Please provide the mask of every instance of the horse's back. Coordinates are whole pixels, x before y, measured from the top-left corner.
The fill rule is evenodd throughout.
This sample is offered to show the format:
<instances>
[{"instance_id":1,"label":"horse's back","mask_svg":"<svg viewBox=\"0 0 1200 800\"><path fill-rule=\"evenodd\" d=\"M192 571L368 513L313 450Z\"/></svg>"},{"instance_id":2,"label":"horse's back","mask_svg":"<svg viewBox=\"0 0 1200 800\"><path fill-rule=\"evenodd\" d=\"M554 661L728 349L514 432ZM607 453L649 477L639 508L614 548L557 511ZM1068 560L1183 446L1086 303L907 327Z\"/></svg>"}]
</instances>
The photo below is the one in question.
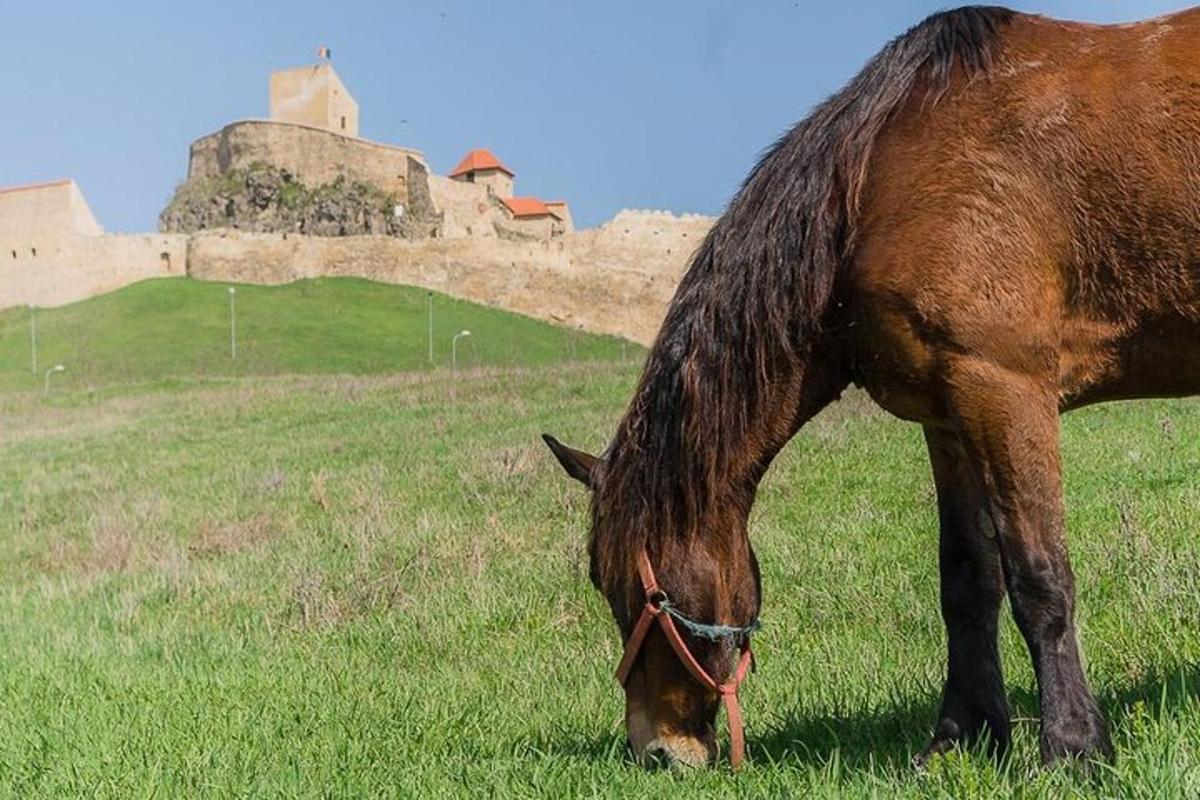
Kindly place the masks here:
<instances>
[{"instance_id":1,"label":"horse's back","mask_svg":"<svg viewBox=\"0 0 1200 800\"><path fill-rule=\"evenodd\" d=\"M1107 397L1200 392L1200 107L1200 9L1137 24L1099 27L1017 14L1005 29L987 74L957 78L936 104L917 91L880 137L864 193L851 285L860 347L854 358L861 382L888 391L895 412L918 419L937 415L930 401L947 358L977 359L995 368L1057 380L1065 406ZM1157 373L1167 352L1175 355L1171 373Z\"/></svg>"}]
</instances>

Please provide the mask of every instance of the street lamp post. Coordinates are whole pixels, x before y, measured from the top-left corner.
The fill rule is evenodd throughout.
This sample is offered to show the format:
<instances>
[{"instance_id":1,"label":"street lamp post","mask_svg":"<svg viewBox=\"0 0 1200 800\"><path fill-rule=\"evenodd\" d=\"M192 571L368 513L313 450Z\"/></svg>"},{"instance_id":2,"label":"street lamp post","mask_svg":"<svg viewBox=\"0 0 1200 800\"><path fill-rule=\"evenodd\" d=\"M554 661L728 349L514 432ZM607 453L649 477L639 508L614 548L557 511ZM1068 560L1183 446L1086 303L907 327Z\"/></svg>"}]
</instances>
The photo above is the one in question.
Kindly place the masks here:
<instances>
[{"instance_id":1,"label":"street lamp post","mask_svg":"<svg viewBox=\"0 0 1200 800\"><path fill-rule=\"evenodd\" d=\"M31 357L31 373L36 375L38 370L37 365L37 354L36 321L35 308L31 302L28 306L30 318L30 335Z\"/></svg>"},{"instance_id":2,"label":"street lamp post","mask_svg":"<svg viewBox=\"0 0 1200 800\"><path fill-rule=\"evenodd\" d=\"M53 374L62 372L66 369L62 364L58 364L47 370L46 369L44 380L44 395L48 396L50 384L50 379Z\"/></svg>"},{"instance_id":3,"label":"street lamp post","mask_svg":"<svg viewBox=\"0 0 1200 800\"><path fill-rule=\"evenodd\" d=\"M230 325L230 349L231 359L236 360L236 331L235 308L235 287L228 287L229 301Z\"/></svg>"},{"instance_id":4,"label":"street lamp post","mask_svg":"<svg viewBox=\"0 0 1200 800\"><path fill-rule=\"evenodd\" d=\"M427 294L428 310L428 360L430 365L434 364L433 351L434 347L433 334L433 292L429 290Z\"/></svg>"},{"instance_id":5,"label":"street lamp post","mask_svg":"<svg viewBox=\"0 0 1200 800\"><path fill-rule=\"evenodd\" d=\"M456 355L457 341L461 338L471 336L471 332L465 329L454 336L452 340L452 372L456 373L457 369Z\"/></svg>"}]
</instances>

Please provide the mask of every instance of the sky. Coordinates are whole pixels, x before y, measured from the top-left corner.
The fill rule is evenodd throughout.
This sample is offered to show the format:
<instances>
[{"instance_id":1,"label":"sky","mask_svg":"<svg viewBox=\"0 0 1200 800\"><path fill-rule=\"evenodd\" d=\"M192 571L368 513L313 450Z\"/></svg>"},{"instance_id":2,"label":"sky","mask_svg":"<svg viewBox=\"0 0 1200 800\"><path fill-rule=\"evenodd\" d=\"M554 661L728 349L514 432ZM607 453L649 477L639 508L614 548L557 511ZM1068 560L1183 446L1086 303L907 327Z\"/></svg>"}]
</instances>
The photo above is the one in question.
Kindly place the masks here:
<instances>
[{"instance_id":1,"label":"sky","mask_svg":"<svg viewBox=\"0 0 1200 800\"><path fill-rule=\"evenodd\" d=\"M0 0L0 74L7 76L0 120L0 186L72 177L79 183L100 222L111 232L149 231L186 171L189 142L237 119L267 117L269 72L313 62L317 46L331 47L334 66L360 105L362 137L423 150L435 172L446 174L471 147L489 147L517 173L517 193L570 200L577 226L593 227L623 208L659 208L678 212L720 213L762 150L824 98L843 86L886 41L948 3L935 0L808 2L674 0L454 2L287 2L240 0L63 3L52 0ZM1014 5L1021 10L1099 22L1130 21L1186 7L1187 3L1156 0L1028 0Z\"/></svg>"}]
</instances>

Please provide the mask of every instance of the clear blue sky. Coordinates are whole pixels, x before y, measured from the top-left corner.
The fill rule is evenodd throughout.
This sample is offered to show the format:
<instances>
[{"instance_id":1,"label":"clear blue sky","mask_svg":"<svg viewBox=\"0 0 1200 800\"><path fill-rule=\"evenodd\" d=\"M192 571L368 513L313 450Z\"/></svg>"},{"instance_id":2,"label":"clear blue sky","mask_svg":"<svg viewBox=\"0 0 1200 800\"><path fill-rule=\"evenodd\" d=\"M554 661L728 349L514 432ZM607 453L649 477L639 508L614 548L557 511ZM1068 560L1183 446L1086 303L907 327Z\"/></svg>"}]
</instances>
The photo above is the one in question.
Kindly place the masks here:
<instances>
[{"instance_id":1,"label":"clear blue sky","mask_svg":"<svg viewBox=\"0 0 1200 800\"><path fill-rule=\"evenodd\" d=\"M160 210L185 174L188 143L234 119L267 116L267 73L310 62L321 43L332 48L335 66L360 104L363 137L420 148L443 174L471 147L489 146L517 172L517 192L570 200L579 224L593 226L624 207L719 213L763 147L852 76L885 41L948 2L919 0L827 2L573 2L286 2L262 1L60 3L0 0L0 73L6 76L0 128L0 186L72 176L78 181L103 225L116 232L153 230ZM1177 0L1026 0L1015 7L1058 16L1103 21L1131 20L1187 6Z\"/></svg>"}]
</instances>

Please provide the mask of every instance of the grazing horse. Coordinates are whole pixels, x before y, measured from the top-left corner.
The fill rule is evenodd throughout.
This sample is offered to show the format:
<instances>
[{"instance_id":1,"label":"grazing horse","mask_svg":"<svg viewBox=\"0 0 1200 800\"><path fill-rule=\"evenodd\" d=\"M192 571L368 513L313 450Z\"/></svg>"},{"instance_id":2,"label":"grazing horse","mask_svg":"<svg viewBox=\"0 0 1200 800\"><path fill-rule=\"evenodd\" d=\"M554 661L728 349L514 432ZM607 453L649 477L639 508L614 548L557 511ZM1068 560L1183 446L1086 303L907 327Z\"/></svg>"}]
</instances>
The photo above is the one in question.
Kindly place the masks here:
<instances>
[{"instance_id":1,"label":"grazing horse","mask_svg":"<svg viewBox=\"0 0 1200 800\"><path fill-rule=\"evenodd\" d=\"M997 646L998 614L1005 591L1033 661L1041 706L1041 759L1113 757L1108 730L1084 674L1074 621L1075 585L1066 550L1059 441L1061 412L1104 400L1200 394L1200 10L1119 27L1070 23L993 8L972 7L936 14L887 45L846 88L818 107L766 153L699 248L671 303L628 410L604 455L595 458L546 438L561 464L592 489L591 575L630 646L624 668L627 734L636 756L692 765L714 759L717 705L733 700L762 593L746 524L757 486L773 457L799 428L852 383L864 388L884 410L924 428L939 507L941 607L948 638L948 671L933 739L917 760L987 734L999 753L1010 744L1010 721Z\"/></svg>"}]
</instances>

